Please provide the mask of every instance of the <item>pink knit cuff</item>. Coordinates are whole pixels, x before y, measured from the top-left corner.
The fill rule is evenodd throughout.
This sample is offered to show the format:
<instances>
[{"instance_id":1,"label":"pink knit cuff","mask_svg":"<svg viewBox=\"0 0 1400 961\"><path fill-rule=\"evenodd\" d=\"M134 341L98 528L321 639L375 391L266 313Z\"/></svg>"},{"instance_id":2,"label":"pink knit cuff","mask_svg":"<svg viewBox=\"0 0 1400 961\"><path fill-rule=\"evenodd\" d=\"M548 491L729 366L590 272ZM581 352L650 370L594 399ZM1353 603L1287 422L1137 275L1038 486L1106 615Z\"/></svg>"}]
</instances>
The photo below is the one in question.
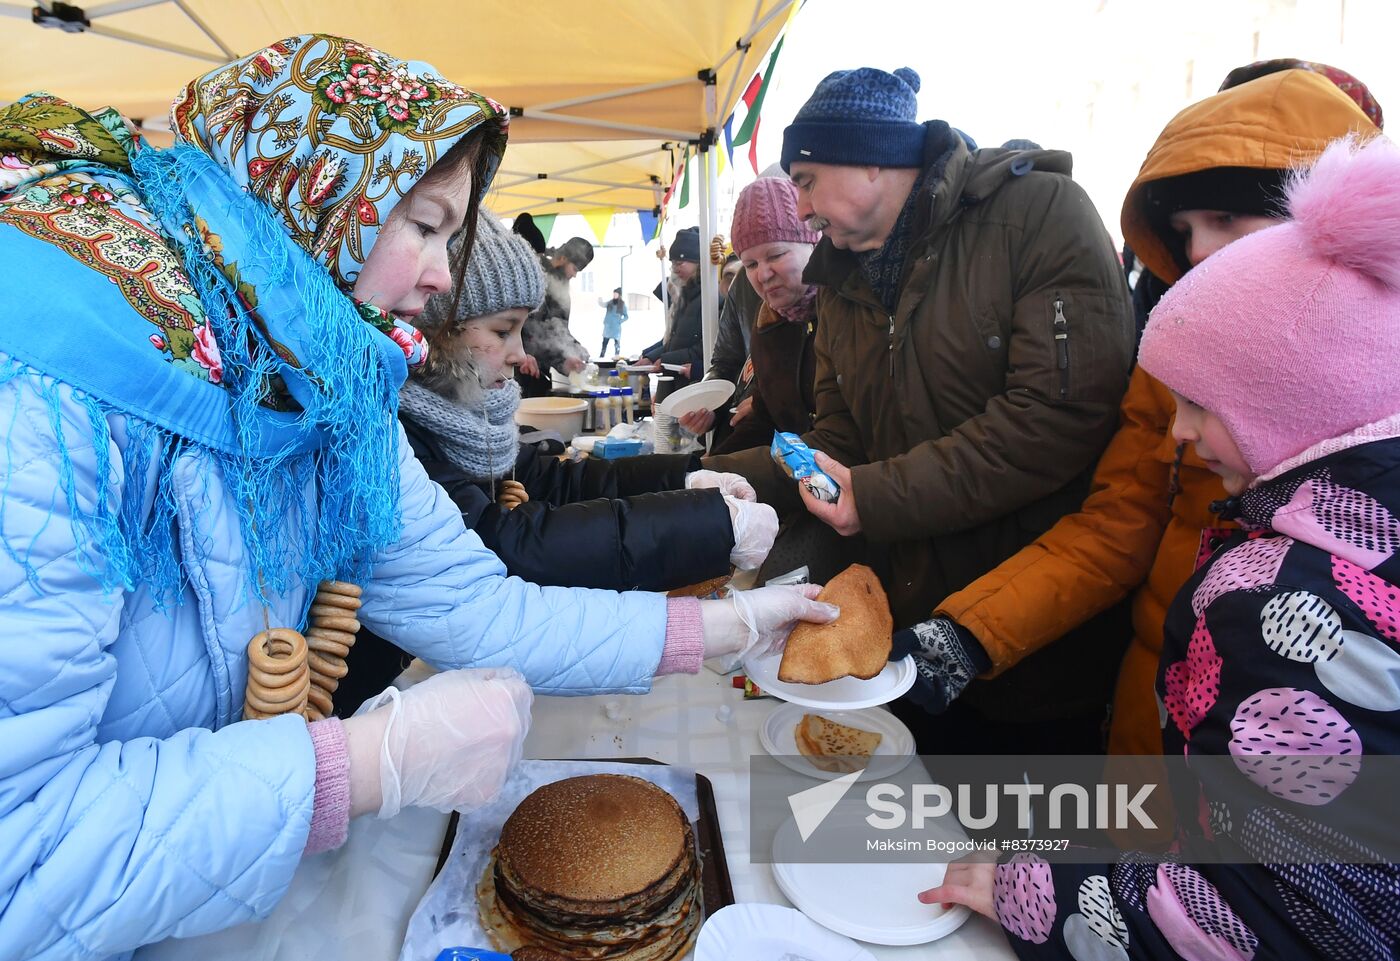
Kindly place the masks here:
<instances>
[{"instance_id":1,"label":"pink knit cuff","mask_svg":"<svg viewBox=\"0 0 1400 961\"><path fill-rule=\"evenodd\" d=\"M346 732L340 719L333 717L308 724L316 759L315 790L311 826L304 850L307 856L339 847L347 838L350 808L349 760Z\"/></svg>"},{"instance_id":2,"label":"pink knit cuff","mask_svg":"<svg viewBox=\"0 0 1400 961\"><path fill-rule=\"evenodd\" d=\"M665 641L660 662L655 672L656 676L681 673L697 674L702 666L704 651L703 629L700 602L697 598L668 598L667 603L667 619Z\"/></svg>"}]
</instances>

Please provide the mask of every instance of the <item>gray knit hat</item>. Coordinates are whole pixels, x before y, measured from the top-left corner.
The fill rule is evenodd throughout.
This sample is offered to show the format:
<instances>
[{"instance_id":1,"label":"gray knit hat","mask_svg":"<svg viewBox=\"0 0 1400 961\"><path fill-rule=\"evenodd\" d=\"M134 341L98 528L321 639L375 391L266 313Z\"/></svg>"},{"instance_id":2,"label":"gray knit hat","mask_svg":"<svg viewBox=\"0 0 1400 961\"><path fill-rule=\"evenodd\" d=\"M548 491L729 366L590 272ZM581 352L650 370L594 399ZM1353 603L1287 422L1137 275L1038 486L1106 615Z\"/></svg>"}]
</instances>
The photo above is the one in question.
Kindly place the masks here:
<instances>
[{"instance_id":1,"label":"gray knit hat","mask_svg":"<svg viewBox=\"0 0 1400 961\"><path fill-rule=\"evenodd\" d=\"M506 228L494 215L482 209L479 213L474 247L463 277L463 288L456 318L451 318L455 293L431 296L414 325L426 331L432 331L450 319L468 319L520 307L532 312L543 302L545 280L538 258L526 241ZM450 251L455 275L459 263L461 234L451 241Z\"/></svg>"}]
</instances>

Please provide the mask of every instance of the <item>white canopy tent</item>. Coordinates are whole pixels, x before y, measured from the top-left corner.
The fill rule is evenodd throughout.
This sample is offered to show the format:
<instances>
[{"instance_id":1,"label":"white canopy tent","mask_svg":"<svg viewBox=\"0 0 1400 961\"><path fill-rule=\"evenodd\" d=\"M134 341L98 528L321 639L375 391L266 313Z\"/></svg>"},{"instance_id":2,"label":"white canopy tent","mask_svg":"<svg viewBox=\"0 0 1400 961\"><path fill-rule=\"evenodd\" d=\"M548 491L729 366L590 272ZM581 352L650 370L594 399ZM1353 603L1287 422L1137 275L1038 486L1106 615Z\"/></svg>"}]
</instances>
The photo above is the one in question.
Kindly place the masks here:
<instances>
[{"instance_id":1,"label":"white canopy tent","mask_svg":"<svg viewBox=\"0 0 1400 961\"><path fill-rule=\"evenodd\" d=\"M368 0L240 0L108 0L85 7L45 0L32 4L0 0L0 30L8 53L0 63L0 101L10 101L34 89L47 89L85 107L112 105L156 133L166 128L168 107L176 91L204 70L298 32L332 32L434 64L446 76L487 94L511 109L511 146L487 205L504 216L522 211L562 213L601 207L654 210L676 175L685 145L697 147L701 235L707 239L717 231L715 135L799 0L613 0L591 5L545 0L525 5L509 0L418 0L410 6L388 6ZM707 358L718 327L717 270L708 267L701 272Z\"/></svg>"}]
</instances>

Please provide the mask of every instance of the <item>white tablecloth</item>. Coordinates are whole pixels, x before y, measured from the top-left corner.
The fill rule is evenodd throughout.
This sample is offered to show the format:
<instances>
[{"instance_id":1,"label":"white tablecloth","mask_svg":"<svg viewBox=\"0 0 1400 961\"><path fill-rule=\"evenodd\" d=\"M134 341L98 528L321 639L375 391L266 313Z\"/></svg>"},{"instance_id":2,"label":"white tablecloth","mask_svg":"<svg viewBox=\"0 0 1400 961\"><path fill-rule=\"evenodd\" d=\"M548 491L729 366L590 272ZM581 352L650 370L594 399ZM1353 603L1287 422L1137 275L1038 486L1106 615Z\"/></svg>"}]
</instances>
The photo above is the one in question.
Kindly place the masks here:
<instances>
[{"instance_id":1,"label":"white tablecloth","mask_svg":"<svg viewBox=\"0 0 1400 961\"><path fill-rule=\"evenodd\" d=\"M539 759L647 757L696 769L712 782L735 899L788 905L776 885L769 865L750 863L747 826L749 757L763 752L757 731L779 702L768 698L744 702L729 680L705 669L697 675L659 678L650 694L640 697L537 698L525 755ZM430 881L448 818L434 812L408 811L386 823L365 817L352 824L349 842L342 848L304 861L288 893L269 919L197 939L167 942L138 951L140 961L267 959L273 961L321 958L342 961L392 961L397 957L408 919ZM865 946L881 959L945 961L1015 958L999 927L975 915L956 932L930 945L903 947Z\"/></svg>"}]
</instances>

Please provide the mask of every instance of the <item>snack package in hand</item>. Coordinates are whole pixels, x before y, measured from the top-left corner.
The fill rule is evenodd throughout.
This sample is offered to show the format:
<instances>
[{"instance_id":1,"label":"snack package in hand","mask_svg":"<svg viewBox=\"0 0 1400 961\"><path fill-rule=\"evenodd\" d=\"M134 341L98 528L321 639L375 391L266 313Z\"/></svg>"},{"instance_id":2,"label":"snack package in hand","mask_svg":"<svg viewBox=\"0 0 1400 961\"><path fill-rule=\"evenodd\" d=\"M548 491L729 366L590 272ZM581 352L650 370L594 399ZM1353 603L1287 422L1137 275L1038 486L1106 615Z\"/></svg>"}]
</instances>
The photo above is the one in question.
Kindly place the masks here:
<instances>
[{"instance_id":1,"label":"snack package in hand","mask_svg":"<svg viewBox=\"0 0 1400 961\"><path fill-rule=\"evenodd\" d=\"M771 448L771 456L784 470L787 474L805 486L809 493L822 502L835 502L839 497L840 489L834 480L816 465L814 453L796 434L787 432L775 432Z\"/></svg>"}]
</instances>

